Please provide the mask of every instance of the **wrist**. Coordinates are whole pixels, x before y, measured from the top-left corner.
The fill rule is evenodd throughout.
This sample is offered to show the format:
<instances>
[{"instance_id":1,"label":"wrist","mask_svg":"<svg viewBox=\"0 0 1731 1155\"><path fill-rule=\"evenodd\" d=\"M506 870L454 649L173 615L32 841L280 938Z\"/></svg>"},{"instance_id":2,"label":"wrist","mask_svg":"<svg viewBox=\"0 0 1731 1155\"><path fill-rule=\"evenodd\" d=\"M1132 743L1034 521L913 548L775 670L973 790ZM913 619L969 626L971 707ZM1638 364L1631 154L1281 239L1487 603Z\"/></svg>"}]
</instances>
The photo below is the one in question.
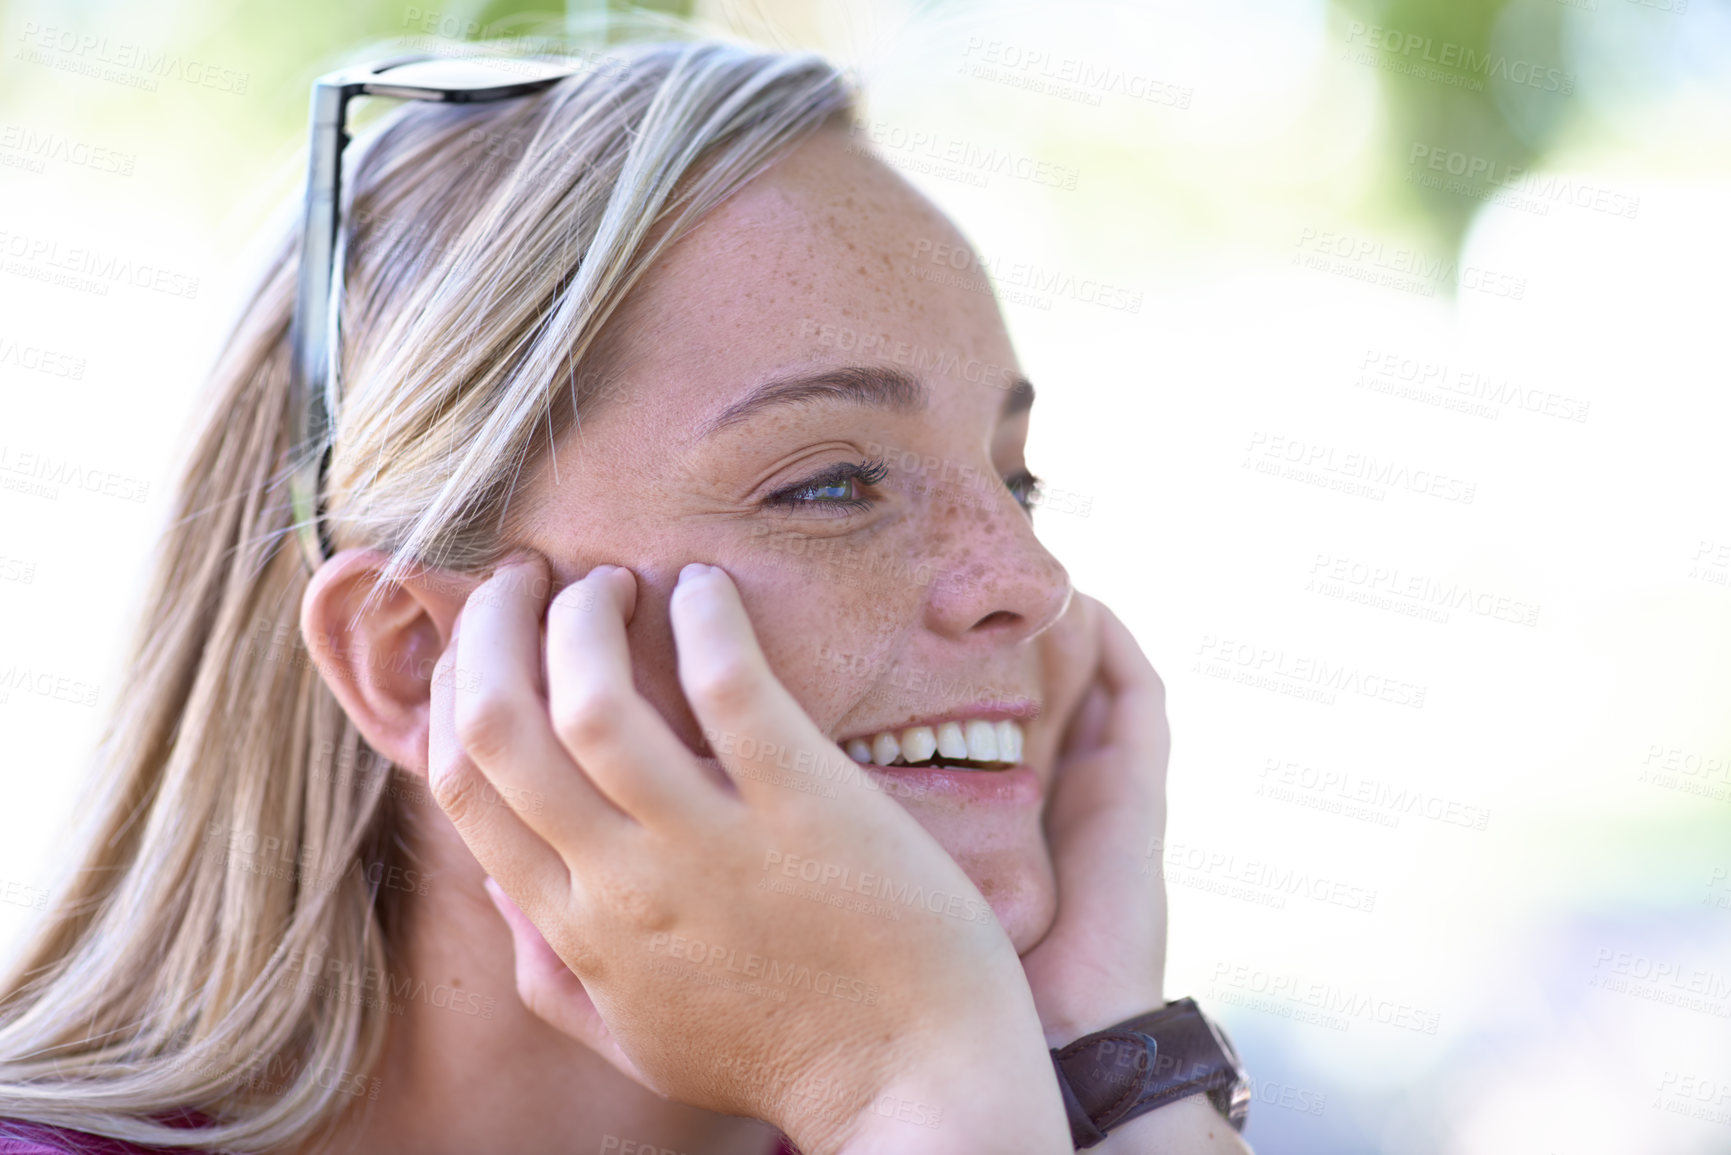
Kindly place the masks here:
<instances>
[{"instance_id":1,"label":"wrist","mask_svg":"<svg viewBox=\"0 0 1731 1155\"><path fill-rule=\"evenodd\" d=\"M947 1025L941 1037L913 1046L903 1045L888 1077L874 1082L856 1080L857 1091L833 1095L828 1105L796 1099L784 1130L805 1155L951 1155L958 1150L978 1150L1067 1153L1073 1150L1065 1109L1031 999L1023 1006L998 1013L989 1020Z\"/></svg>"},{"instance_id":2,"label":"wrist","mask_svg":"<svg viewBox=\"0 0 1731 1155\"><path fill-rule=\"evenodd\" d=\"M1167 1001L1158 987L1146 986L1137 988L1125 988L1104 994L1091 994L1088 998L1048 1009L1042 1017L1042 1026L1048 1049L1059 1049L1086 1035L1109 1028L1134 1017L1166 1007Z\"/></svg>"},{"instance_id":3,"label":"wrist","mask_svg":"<svg viewBox=\"0 0 1731 1155\"><path fill-rule=\"evenodd\" d=\"M946 1059L941 1066L925 1073L911 1073L885 1089L858 1117L837 1155L950 1155L963 1150L1067 1154L1074 1149L1048 1052L1039 1047L1028 1047L1026 1055L1011 1056L1001 1048Z\"/></svg>"}]
</instances>

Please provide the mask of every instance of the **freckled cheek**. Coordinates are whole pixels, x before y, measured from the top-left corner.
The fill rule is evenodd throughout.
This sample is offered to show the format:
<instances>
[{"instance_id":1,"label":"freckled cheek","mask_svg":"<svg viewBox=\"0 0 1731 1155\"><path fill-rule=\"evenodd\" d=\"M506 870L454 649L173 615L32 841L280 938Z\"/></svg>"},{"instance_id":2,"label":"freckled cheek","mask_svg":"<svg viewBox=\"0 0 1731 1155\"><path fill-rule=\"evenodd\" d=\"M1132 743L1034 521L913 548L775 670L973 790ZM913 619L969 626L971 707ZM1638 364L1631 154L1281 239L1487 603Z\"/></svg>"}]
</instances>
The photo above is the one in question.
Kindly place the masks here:
<instances>
[{"instance_id":1,"label":"freckled cheek","mask_svg":"<svg viewBox=\"0 0 1731 1155\"><path fill-rule=\"evenodd\" d=\"M772 669L821 727L828 726L886 674L892 647L918 620L919 592L914 584L871 569L857 557L847 562L838 557L751 557L726 565L738 584L761 645Z\"/></svg>"}]
</instances>

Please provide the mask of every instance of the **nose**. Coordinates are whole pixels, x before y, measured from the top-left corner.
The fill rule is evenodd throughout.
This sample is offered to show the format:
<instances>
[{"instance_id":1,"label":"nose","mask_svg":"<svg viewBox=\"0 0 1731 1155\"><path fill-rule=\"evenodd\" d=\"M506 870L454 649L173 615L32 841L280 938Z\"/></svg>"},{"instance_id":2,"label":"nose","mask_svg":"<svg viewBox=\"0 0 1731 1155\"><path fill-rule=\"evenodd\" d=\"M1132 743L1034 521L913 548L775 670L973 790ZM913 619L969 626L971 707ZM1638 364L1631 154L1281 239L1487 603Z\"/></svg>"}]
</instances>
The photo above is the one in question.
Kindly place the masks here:
<instances>
[{"instance_id":1,"label":"nose","mask_svg":"<svg viewBox=\"0 0 1731 1155\"><path fill-rule=\"evenodd\" d=\"M1006 487L982 493L953 493L935 503L933 511L933 579L927 590L924 615L927 629L956 641L983 639L999 644L1029 641L1054 624L1066 610L1074 589L1066 569L1038 540L1028 513Z\"/></svg>"}]
</instances>

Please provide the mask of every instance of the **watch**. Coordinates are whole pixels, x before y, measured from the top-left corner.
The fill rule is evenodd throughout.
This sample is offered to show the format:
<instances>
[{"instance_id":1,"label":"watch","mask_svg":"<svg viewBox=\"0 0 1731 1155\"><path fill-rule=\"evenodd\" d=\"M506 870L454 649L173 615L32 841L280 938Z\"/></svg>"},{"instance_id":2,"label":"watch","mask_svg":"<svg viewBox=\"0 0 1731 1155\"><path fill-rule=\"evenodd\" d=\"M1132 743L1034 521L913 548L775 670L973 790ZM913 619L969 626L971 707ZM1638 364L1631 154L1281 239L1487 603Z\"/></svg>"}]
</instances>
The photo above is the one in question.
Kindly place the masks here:
<instances>
[{"instance_id":1,"label":"watch","mask_svg":"<svg viewBox=\"0 0 1731 1155\"><path fill-rule=\"evenodd\" d=\"M1242 1131L1251 1095L1250 1080L1224 1030L1199 1009L1193 999L1181 998L1165 1006L1081 1038L1051 1053L1077 1150L1097 1145L1112 1129L1148 1111L1193 1094L1204 1093L1235 1130Z\"/></svg>"}]
</instances>

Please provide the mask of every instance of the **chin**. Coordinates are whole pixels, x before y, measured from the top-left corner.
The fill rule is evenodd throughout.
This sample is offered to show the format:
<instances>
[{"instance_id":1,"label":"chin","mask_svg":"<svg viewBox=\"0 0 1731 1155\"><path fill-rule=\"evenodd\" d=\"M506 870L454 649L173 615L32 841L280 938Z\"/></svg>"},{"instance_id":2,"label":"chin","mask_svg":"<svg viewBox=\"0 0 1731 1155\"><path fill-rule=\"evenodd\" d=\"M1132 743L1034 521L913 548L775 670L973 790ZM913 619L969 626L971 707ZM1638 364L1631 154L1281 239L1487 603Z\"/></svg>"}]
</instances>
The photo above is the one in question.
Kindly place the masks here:
<instances>
[{"instance_id":1,"label":"chin","mask_svg":"<svg viewBox=\"0 0 1731 1155\"><path fill-rule=\"evenodd\" d=\"M1053 865L1036 810L1024 815L988 815L948 812L925 812L915 803L907 807L960 866L988 902L1001 926L1005 928L1018 954L1026 953L1046 935L1056 915L1056 885Z\"/></svg>"}]
</instances>

